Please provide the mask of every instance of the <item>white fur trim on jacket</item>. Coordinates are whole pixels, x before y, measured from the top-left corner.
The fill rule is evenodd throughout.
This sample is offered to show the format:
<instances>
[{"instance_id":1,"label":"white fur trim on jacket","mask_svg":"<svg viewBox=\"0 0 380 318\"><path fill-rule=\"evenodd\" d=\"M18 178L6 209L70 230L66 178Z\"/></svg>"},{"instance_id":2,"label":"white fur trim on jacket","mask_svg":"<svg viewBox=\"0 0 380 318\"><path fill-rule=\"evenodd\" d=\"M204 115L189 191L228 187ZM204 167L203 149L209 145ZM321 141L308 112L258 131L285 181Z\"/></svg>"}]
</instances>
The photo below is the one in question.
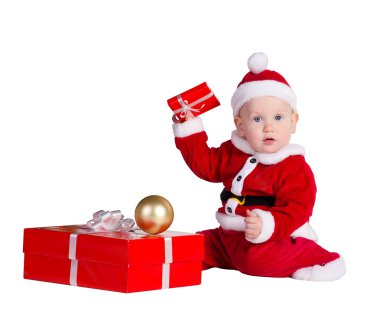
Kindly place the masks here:
<instances>
[{"instance_id":1,"label":"white fur trim on jacket","mask_svg":"<svg viewBox=\"0 0 380 318\"><path fill-rule=\"evenodd\" d=\"M241 196L241 193L243 189L245 180L253 171L256 168L257 164L257 160L251 160L256 158L253 155L252 157L248 157L248 158L245 163L241 170L240 170L232 181L231 190L232 193L238 196Z\"/></svg>"},{"instance_id":2,"label":"white fur trim on jacket","mask_svg":"<svg viewBox=\"0 0 380 318\"><path fill-rule=\"evenodd\" d=\"M237 231L244 232L246 228L246 225L244 220L245 218L239 215L236 215L230 216L220 212L216 212L216 218L221 227L226 230L232 230Z\"/></svg>"},{"instance_id":3,"label":"white fur trim on jacket","mask_svg":"<svg viewBox=\"0 0 380 318\"><path fill-rule=\"evenodd\" d=\"M221 227L226 230L245 231L246 225L243 217L235 214L229 215L220 212L216 212L216 218ZM274 218L270 212L257 209L252 210L257 213L262 218L263 222L263 228L261 234L255 240L251 239L246 239L253 243L259 243L264 242L264 239L268 240L273 233L274 229ZM290 235L295 238L302 237L316 242L318 241L318 237L315 231L310 224L307 222ZM265 227L264 224L264 219L265 221Z\"/></svg>"},{"instance_id":4,"label":"white fur trim on jacket","mask_svg":"<svg viewBox=\"0 0 380 318\"><path fill-rule=\"evenodd\" d=\"M258 162L267 165L275 164L278 163L292 155L300 155L305 156L305 150L302 146L295 144L289 144L285 146L278 151L274 153L262 153L256 152L252 149L247 140L243 138L238 135L236 130L233 130L231 137L231 141L234 146L245 153L249 154L254 155Z\"/></svg>"},{"instance_id":5,"label":"white fur trim on jacket","mask_svg":"<svg viewBox=\"0 0 380 318\"><path fill-rule=\"evenodd\" d=\"M183 123L173 124L173 130L175 137L179 137L181 138L186 137L199 132L204 131L204 129L202 121L200 117L196 117L192 119L184 122Z\"/></svg>"},{"instance_id":6,"label":"white fur trim on jacket","mask_svg":"<svg viewBox=\"0 0 380 318\"><path fill-rule=\"evenodd\" d=\"M260 97L270 96L279 98L285 100L292 108L297 113L297 99L295 94L290 86L274 80L264 80L262 81L253 81L242 84L237 88L232 97L231 102L232 107L234 116L237 116L238 113L242 105L243 105L251 99L255 98Z\"/></svg>"},{"instance_id":7,"label":"white fur trim on jacket","mask_svg":"<svg viewBox=\"0 0 380 318\"><path fill-rule=\"evenodd\" d=\"M291 234L291 237L295 238L300 237L302 237L316 242L318 241L318 237L315 231L312 227L307 221L305 224L300 227Z\"/></svg>"},{"instance_id":8,"label":"white fur trim on jacket","mask_svg":"<svg viewBox=\"0 0 380 318\"><path fill-rule=\"evenodd\" d=\"M256 155L257 161L267 165L276 164L289 157L295 155L300 155L304 156L305 154L305 150L302 146L295 144L289 144L274 153L256 153Z\"/></svg>"},{"instance_id":9,"label":"white fur trim on jacket","mask_svg":"<svg viewBox=\"0 0 380 318\"><path fill-rule=\"evenodd\" d=\"M247 140L243 138L238 135L237 130L233 130L231 136L231 141L234 146L238 149L242 151L247 154L253 155L257 152L252 149Z\"/></svg>"},{"instance_id":10,"label":"white fur trim on jacket","mask_svg":"<svg viewBox=\"0 0 380 318\"><path fill-rule=\"evenodd\" d=\"M260 216L262 221L262 227L261 232L258 237L254 239L246 238L248 241L256 244L266 242L272 235L274 231L275 225L274 217L273 216L269 211L265 211L260 209L253 209L252 211Z\"/></svg>"}]
</instances>

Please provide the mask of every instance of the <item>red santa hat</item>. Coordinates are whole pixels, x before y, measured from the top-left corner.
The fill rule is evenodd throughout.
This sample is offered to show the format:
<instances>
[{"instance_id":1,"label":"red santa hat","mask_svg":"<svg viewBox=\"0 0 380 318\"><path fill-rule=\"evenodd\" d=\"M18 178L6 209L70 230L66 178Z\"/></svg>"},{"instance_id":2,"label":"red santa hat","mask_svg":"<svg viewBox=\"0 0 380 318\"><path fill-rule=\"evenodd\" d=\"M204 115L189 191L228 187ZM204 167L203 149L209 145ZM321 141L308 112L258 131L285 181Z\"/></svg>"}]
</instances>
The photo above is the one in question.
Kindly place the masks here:
<instances>
[{"instance_id":1,"label":"red santa hat","mask_svg":"<svg viewBox=\"0 0 380 318\"><path fill-rule=\"evenodd\" d=\"M237 116L241 106L251 99L259 97L270 96L280 98L286 101L292 108L297 113L296 103L298 102L295 94L288 83L283 76L276 72L266 69L268 64L268 56L264 53L253 53L248 60L248 67L250 71L244 77L238 86L232 97L231 103L233 111L233 115Z\"/></svg>"}]
</instances>

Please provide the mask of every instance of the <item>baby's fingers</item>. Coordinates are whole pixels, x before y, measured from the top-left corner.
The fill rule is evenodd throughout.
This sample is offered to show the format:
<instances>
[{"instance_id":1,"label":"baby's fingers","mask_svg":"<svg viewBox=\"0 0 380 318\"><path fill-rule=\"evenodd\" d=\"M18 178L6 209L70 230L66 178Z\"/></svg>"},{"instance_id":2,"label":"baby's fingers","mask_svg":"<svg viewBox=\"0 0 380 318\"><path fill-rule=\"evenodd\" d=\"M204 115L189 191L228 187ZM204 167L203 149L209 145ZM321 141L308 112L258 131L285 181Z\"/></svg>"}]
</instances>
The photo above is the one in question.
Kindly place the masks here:
<instances>
[{"instance_id":1,"label":"baby's fingers","mask_svg":"<svg viewBox=\"0 0 380 318\"><path fill-rule=\"evenodd\" d=\"M255 230L255 231L259 230L260 227L259 227L257 223L255 223L249 222L251 223L247 223L246 226L246 230Z\"/></svg>"},{"instance_id":2,"label":"baby's fingers","mask_svg":"<svg viewBox=\"0 0 380 318\"><path fill-rule=\"evenodd\" d=\"M195 118L195 117L190 111L186 113L186 115L185 119L188 120Z\"/></svg>"}]
</instances>

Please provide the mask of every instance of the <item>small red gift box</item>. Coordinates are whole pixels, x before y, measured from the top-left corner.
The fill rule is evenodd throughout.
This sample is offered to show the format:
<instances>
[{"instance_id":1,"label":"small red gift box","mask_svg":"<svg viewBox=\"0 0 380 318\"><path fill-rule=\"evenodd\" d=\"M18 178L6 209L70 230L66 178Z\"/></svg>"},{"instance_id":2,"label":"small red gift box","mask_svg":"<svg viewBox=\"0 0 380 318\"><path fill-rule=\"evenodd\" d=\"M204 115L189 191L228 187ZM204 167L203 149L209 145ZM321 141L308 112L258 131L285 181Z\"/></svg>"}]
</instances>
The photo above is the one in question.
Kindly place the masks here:
<instances>
[{"instance_id":1,"label":"small red gift box","mask_svg":"<svg viewBox=\"0 0 380 318\"><path fill-rule=\"evenodd\" d=\"M184 122L185 118L187 112L191 112L195 116L197 116L220 105L219 101L213 93L205 82L180 94L176 96L171 98L167 101L170 108L171 108L179 121Z\"/></svg>"},{"instance_id":2,"label":"small red gift box","mask_svg":"<svg viewBox=\"0 0 380 318\"><path fill-rule=\"evenodd\" d=\"M141 231L121 232L95 232L84 225L29 228L24 230L24 278L64 284L122 292L133 292L196 285L201 283L201 267L204 251L203 235L169 231L156 235L149 235Z\"/></svg>"}]
</instances>

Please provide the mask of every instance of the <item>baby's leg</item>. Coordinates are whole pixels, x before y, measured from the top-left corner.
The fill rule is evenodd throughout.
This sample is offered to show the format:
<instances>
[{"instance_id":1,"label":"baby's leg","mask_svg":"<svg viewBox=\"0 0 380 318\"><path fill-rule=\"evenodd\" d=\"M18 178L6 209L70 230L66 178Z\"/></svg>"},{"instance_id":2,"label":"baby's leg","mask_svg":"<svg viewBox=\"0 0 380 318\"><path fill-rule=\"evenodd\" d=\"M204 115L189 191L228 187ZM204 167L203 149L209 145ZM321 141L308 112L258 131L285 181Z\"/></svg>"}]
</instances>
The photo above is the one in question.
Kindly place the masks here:
<instances>
[{"instance_id":1,"label":"baby's leg","mask_svg":"<svg viewBox=\"0 0 380 318\"><path fill-rule=\"evenodd\" d=\"M205 247L205 257L202 263L202 269L204 270L215 267L219 268L228 269L233 269L231 264L230 259L223 244L220 239L219 230L218 228L214 229L206 230L197 232L204 235Z\"/></svg>"},{"instance_id":2,"label":"baby's leg","mask_svg":"<svg viewBox=\"0 0 380 318\"><path fill-rule=\"evenodd\" d=\"M304 238L290 239L286 240L278 241L272 241L259 244L253 244L245 240L246 244L242 241L239 248L229 252L233 264L238 270L248 275L276 277L290 277L314 280L331 280L340 278L344 273L344 262L335 260L340 259L339 254L330 252L324 249L313 241ZM315 265L319 266L318 268L324 267L322 271L318 271L314 268L313 275L307 276L308 268L314 267ZM332 265L326 266L332 261L337 261ZM295 276L296 271L303 269Z\"/></svg>"}]
</instances>

